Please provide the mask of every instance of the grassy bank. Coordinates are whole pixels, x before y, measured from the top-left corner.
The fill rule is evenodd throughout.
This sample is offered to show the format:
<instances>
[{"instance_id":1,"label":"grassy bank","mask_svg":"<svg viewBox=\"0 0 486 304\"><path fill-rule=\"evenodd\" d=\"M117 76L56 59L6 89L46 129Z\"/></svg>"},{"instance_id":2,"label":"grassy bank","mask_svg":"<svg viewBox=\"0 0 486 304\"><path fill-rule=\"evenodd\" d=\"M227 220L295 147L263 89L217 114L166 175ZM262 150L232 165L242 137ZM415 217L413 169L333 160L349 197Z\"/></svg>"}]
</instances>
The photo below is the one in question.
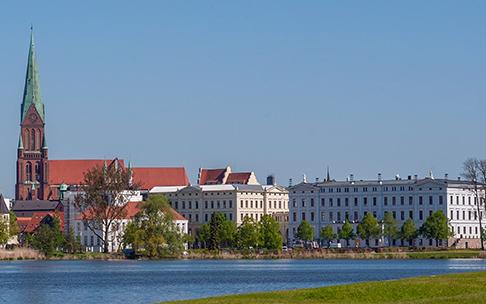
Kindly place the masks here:
<instances>
[{"instance_id":1,"label":"grassy bank","mask_svg":"<svg viewBox=\"0 0 486 304\"><path fill-rule=\"evenodd\" d=\"M303 303L307 304L322 303L418 303L426 304L439 303L486 303L486 271L476 273L470 273L414 278L390 281L371 282L318 288L260 293L228 296L186 301L169 302L171 303L203 304L222 304L265 303L284 304Z\"/></svg>"},{"instance_id":2,"label":"grassy bank","mask_svg":"<svg viewBox=\"0 0 486 304\"><path fill-rule=\"evenodd\" d=\"M421 251L417 250L413 251L398 248L388 249L380 251L366 250L330 250L326 249L314 250L295 250L287 252L248 252L223 250L219 251L197 250L191 250L185 258L190 259L438 259L461 258L486 258L486 252L482 252L478 250L447 250Z\"/></svg>"},{"instance_id":3,"label":"grassy bank","mask_svg":"<svg viewBox=\"0 0 486 304\"><path fill-rule=\"evenodd\" d=\"M187 255L179 258L188 259L216 259L223 260L246 259L441 259L464 258L486 258L486 252L482 252L478 250L451 250L419 251L421 250L410 251L398 248L387 248L380 251L367 250L363 249L359 250L330 250L326 249L314 250L295 250L287 252L257 252L233 251L223 250L219 251L197 250L190 250ZM10 250L0 249L0 260L42 260L46 259L53 260L118 260L125 259L123 254L112 253L108 254L102 253L84 253L70 254L57 252L52 256L47 258L41 253L33 249L27 248L17 248Z\"/></svg>"}]
</instances>

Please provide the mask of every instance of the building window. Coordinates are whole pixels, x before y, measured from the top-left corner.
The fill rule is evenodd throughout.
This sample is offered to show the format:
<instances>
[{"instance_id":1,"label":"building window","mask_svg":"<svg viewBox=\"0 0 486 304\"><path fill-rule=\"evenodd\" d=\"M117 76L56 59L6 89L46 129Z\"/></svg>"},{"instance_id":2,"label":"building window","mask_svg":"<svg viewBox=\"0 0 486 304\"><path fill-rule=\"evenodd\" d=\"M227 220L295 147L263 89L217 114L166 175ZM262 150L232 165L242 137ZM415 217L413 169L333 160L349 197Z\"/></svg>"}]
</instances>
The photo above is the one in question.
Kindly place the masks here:
<instances>
[{"instance_id":1,"label":"building window","mask_svg":"<svg viewBox=\"0 0 486 304\"><path fill-rule=\"evenodd\" d=\"M306 219L305 212L302 212L302 221L305 221Z\"/></svg>"},{"instance_id":2,"label":"building window","mask_svg":"<svg viewBox=\"0 0 486 304\"><path fill-rule=\"evenodd\" d=\"M310 203L311 203L311 207L314 207L314 198L311 198Z\"/></svg>"},{"instance_id":3,"label":"building window","mask_svg":"<svg viewBox=\"0 0 486 304\"><path fill-rule=\"evenodd\" d=\"M30 146L31 150L36 150L36 133L34 129L32 129L31 132L31 136L30 140L31 140Z\"/></svg>"},{"instance_id":4,"label":"building window","mask_svg":"<svg viewBox=\"0 0 486 304\"><path fill-rule=\"evenodd\" d=\"M28 181L32 181L32 164L29 162L27 162L26 167L26 180Z\"/></svg>"},{"instance_id":5,"label":"building window","mask_svg":"<svg viewBox=\"0 0 486 304\"><path fill-rule=\"evenodd\" d=\"M433 205L433 196L429 196L429 205Z\"/></svg>"},{"instance_id":6,"label":"building window","mask_svg":"<svg viewBox=\"0 0 486 304\"><path fill-rule=\"evenodd\" d=\"M419 205L423 205L423 197L421 196L419 196Z\"/></svg>"},{"instance_id":7,"label":"building window","mask_svg":"<svg viewBox=\"0 0 486 304\"><path fill-rule=\"evenodd\" d=\"M295 211L293 214L293 222L297 222L297 214Z\"/></svg>"},{"instance_id":8,"label":"building window","mask_svg":"<svg viewBox=\"0 0 486 304\"><path fill-rule=\"evenodd\" d=\"M439 205L442 205L443 203L443 196L439 196Z\"/></svg>"},{"instance_id":9,"label":"building window","mask_svg":"<svg viewBox=\"0 0 486 304\"><path fill-rule=\"evenodd\" d=\"M311 220L313 223L314 220L314 216L315 218L314 212L311 212Z\"/></svg>"},{"instance_id":10,"label":"building window","mask_svg":"<svg viewBox=\"0 0 486 304\"><path fill-rule=\"evenodd\" d=\"M324 207L325 205L325 200L323 197L321 200L321 206Z\"/></svg>"}]
</instances>

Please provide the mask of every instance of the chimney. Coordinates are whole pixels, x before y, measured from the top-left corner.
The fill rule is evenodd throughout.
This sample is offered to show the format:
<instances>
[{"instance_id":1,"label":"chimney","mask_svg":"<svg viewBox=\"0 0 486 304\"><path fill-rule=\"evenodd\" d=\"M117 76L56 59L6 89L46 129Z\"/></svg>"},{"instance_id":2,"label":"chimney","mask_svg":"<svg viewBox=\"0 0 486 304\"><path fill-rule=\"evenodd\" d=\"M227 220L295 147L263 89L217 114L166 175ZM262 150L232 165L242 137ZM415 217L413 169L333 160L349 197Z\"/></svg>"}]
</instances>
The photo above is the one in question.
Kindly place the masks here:
<instances>
[{"instance_id":1,"label":"chimney","mask_svg":"<svg viewBox=\"0 0 486 304\"><path fill-rule=\"evenodd\" d=\"M276 185L276 180L274 175L271 175L267 176L267 185Z\"/></svg>"},{"instance_id":2,"label":"chimney","mask_svg":"<svg viewBox=\"0 0 486 304\"><path fill-rule=\"evenodd\" d=\"M407 179L410 180L412 179L412 176L410 175L408 175Z\"/></svg>"},{"instance_id":3,"label":"chimney","mask_svg":"<svg viewBox=\"0 0 486 304\"><path fill-rule=\"evenodd\" d=\"M315 182L318 183L319 182L319 178L317 178L319 177L315 178Z\"/></svg>"},{"instance_id":4,"label":"chimney","mask_svg":"<svg viewBox=\"0 0 486 304\"><path fill-rule=\"evenodd\" d=\"M414 180L417 181L418 180L418 176L416 173L414 176Z\"/></svg>"},{"instance_id":5,"label":"chimney","mask_svg":"<svg viewBox=\"0 0 486 304\"><path fill-rule=\"evenodd\" d=\"M289 181L289 187L292 187L292 178L290 178Z\"/></svg>"},{"instance_id":6,"label":"chimney","mask_svg":"<svg viewBox=\"0 0 486 304\"><path fill-rule=\"evenodd\" d=\"M461 181L461 177L460 176L456 179L459 181Z\"/></svg>"},{"instance_id":7,"label":"chimney","mask_svg":"<svg viewBox=\"0 0 486 304\"><path fill-rule=\"evenodd\" d=\"M378 173L378 181L382 181L382 174L380 173Z\"/></svg>"},{"instance_id":8,"label":"chimney","mask_svg":"<svg viewBox=\"0 0 486 304\"><path fill-rule=\"evenodd\" d=\"M354 180L354 174L350 174L349 179L352 183Z\"/></svg>"},{"instance_id":9,"label":"chimney","mask_svg":"<svg viewBox=\"0 0 486 304\"><path fill-rule=\"evenodd\" d=\"M307 183L307 178L306 174L303 174L303 183Z\"/></svg>"},{"instance_id":10,"label":"chimney","mask_svg":"<svg viewBox=\"0 0 486 304\"><path fill-rule=\"evenodd\" d=\"M448 173L445 173L444 178L446 180L448 180Z\"/></svg>"}]
</instances>

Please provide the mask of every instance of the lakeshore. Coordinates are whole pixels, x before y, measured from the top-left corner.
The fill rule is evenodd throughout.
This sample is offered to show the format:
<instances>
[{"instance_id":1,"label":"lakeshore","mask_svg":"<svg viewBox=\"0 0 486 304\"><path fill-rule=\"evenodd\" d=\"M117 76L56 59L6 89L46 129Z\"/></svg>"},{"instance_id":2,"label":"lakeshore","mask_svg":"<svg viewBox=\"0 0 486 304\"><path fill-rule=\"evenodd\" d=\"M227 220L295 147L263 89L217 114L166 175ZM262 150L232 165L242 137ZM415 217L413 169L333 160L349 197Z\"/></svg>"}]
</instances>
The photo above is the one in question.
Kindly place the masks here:
<instances>
[{"instance_id":1,"label":"lakeshore","mask_svg":"<svg viewBox=\"0 0 486 304\"><path fill-rule=\"evenodd\" d=\"M186 255L175 257L168 257L165 259L194 260L255 260L278 259L324 259L328 260L337 259L486 259L486 252L478 250L408 250L393 248L386 248L379 250L331 250L327 249L313 250L295 250L284 252L258 252L222 250L218 251L200 250L189 250ZM112 253L78 253L74 254L58 253L48 258L37 250L26 248L17 248L13 250L0 249L0 261L23 260L124 260L128 259L122 254Z\"/></svg>"},{"instance_id":2,"label":"lakeshore","mask_svg":"<svg viewBox=\"0 0 486 304\"><path fill-rule=\"evenodd\" d=\"M454 274L411 278L387 281L361 283L306 289L283 291L277 291L258 293L226 296L184 301L164 302L163 303L184 304L213 304L276 303L283 304L304 303L308 304L321 303L378 303L422 303L426 304L443 303L486 303L486 271L481 272Z\"/></svg>"}]
</instances>

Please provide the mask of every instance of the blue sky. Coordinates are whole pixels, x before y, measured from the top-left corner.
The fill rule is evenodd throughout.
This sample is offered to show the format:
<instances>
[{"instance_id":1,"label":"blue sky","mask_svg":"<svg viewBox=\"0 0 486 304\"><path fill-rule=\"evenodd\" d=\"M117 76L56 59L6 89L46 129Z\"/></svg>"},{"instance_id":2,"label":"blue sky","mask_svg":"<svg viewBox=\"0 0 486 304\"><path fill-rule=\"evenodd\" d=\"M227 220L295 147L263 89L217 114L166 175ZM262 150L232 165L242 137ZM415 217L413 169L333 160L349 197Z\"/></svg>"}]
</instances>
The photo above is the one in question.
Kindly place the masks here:
<instances>
[{"instance_id":1,"label":"blue sky","mask_svg":"<svg viewBox=\"0 0 486 304\"><path fill-rule=\"evenodd\" d=\"M423 176L431 169L437 177L447 173L452 177L460 174L462 161L469 156L485 157L486 69L486 3L481 1L282 1L79 1L5 1L0 4L0 98L1 108L0 191L12 196L14 190L16 149L19 130L19 114L27 56L30 23L34 23L43 99L46 107L48 145L51 159L119 157L130 160L137 166L185 166L195 183L198 168L231 165L234 170L254 170L262 183L268 173L274 173L281 184L287 185L290 177L299 182L304 172L310 180L324 176L326 166L330 165L332 178L343 179L352 172L357 179L375 178L378 171L390 179L394 174Z\"/></svg>"}]
</instances>

